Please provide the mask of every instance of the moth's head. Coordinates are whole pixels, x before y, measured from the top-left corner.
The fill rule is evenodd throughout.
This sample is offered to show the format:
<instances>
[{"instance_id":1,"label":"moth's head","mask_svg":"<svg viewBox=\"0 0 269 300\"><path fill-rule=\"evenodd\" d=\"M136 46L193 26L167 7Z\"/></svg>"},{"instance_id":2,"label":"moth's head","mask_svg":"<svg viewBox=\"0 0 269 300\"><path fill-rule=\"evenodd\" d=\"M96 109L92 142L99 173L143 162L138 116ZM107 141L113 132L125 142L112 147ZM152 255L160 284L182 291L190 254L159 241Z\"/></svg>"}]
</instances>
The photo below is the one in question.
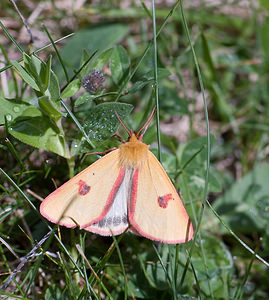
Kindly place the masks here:
<instances>
[{"instance_id":1,"label":"moth's head","mask_svg":"<svg viewBox=\"0 0 269 300\"><path fill-rule=\"evenodd\" d=\"M152 120L156 112L156 111L155 107L154 109L150 115L148 119L145 123L140 129L137 133L135 131L131 130L129 130L120 118L117 112L115 110L115 113L121 124L124 128L128 134L129 136L128 142L136 140L141 141L142 141L143 137L143 136L148 128L148 127Z\"/></svg>"}]
</instances>

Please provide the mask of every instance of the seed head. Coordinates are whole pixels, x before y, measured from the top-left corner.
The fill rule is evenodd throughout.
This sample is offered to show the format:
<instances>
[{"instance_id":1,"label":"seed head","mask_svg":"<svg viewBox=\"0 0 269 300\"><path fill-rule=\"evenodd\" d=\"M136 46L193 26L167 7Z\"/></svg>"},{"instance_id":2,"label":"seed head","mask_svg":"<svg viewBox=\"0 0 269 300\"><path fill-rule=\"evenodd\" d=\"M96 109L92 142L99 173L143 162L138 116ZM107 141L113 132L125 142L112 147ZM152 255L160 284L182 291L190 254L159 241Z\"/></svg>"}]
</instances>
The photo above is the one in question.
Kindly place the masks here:
<instances>
[{"instance_id":1,"label":"seed head","mask_svg":"<svg viewBox=\"0 0 269 300\"><path fill-rule=\"evenodd\" d=\"M94 94L96 93L104 87L105 78L103 72L99 70L93 70L93 71L82 79L82 85L88 93Z\"/></svg>"}]
</instances>

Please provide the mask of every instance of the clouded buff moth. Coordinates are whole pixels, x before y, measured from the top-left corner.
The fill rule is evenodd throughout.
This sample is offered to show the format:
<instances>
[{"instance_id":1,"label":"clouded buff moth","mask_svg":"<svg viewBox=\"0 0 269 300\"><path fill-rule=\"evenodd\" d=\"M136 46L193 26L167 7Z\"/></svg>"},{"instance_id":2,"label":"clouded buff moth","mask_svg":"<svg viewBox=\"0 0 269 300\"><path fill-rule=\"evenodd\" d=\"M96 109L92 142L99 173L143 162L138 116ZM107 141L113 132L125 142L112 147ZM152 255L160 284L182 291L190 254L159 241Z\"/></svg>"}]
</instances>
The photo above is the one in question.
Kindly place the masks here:
<instances>
[{"instance_id":1,"label":"clouded buff moth","mask_svg":"<svg viewBox=\"0 0 269 300\"><path fill-rule=\"evenodd\" d=\"M129 135L129 140L121 144L118 149L112 151L101 158L61 186L44 199L40 207L41 214L51 222L71 228L78 226L82 229L105 236L121 234L126 229L149 239L166 243L182 243L191 239L193 234L193 228L182 202L176 190L165 171L153 153L149 151L149 146L142 142L142 137L150 122L149 119L137 134L127 131ZM143 128L143 134L139 135Z\"/></svg>"}]
</instances>

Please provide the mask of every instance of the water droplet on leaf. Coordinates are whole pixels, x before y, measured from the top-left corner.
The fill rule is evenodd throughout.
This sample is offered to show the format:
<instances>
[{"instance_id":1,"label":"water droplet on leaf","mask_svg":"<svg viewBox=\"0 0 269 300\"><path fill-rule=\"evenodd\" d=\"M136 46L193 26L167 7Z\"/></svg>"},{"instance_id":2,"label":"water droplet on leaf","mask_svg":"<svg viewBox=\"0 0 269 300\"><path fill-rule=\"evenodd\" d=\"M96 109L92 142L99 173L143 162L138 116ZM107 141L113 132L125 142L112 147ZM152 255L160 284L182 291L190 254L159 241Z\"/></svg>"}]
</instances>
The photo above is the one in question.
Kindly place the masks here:
<instances>
[{"instance_id":1,"label":"water droplet on leaf","mask_svg":"<svg viewBox=\"0 0 269 300\"><path fill-rule=\"evenodd\" d=\"M7 121L11 121L12 120L12 116L9 114L7 114L6 117Z\"/></svg>"},{"instance_id":2,"label":"water droplet on leaf","mask_svg":"<svg viewBox=\"0 0 269 300\"><path fill-rule=\"evenodd\" d=\"M18 113L20 110L19 106L14 106L13 108L14 112Z\"/></svg>"}]
</instances>

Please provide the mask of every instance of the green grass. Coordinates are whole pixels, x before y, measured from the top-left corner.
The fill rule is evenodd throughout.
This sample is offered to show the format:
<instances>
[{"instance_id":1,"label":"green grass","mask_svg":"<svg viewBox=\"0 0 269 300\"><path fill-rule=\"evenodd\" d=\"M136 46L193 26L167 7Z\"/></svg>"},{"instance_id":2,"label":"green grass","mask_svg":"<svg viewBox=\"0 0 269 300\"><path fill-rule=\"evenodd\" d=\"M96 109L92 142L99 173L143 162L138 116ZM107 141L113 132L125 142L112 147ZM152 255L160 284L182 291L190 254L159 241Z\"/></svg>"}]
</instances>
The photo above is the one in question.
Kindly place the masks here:
<instances>
[{"instance_id":1,"label":"green grass","mask_svg":"<svg viewBox=\"0 0 269 300\"><path fill-rule=\"evenodd\" d=\"M0 186L1 190L0 215L0 296L5 299L267 299L269 292L269 221L268 153L269 73L268 5L266 1L243 3L227 3L217 4L201 1L199 8L188 2L175 2L172 6L158 5L153 0L137 4L126 1L99 1L96 5L86 3L80 9L58 8L54 2L48 2L53 13L42 12L30 28L36 30L48 40L40 46L22 44L15 31L3 19L0 24L3 30L0 47L2 54L0 102ZM115 109L130 129L137 130L142 126L155 106L157 115L143 139L162 163L181 196L195 229L194 239L184 244L172 245L157 243L128 232L116 237L104 237L80 230L54 226L39 214L40 201L59 186L97 159L96 155L84 155L90 152L102 152L120 145L116 132L125 140L127 136L115 115ZM81 80L95 68L105 72L105 86L95 93L89 93L81 87ZM1 17L20 20L12 6L4 2ZM26 18L31 12L27 5L21 5L20 10ZM73 27L62 26L72 16ZM129 4L127 9L120 9L120 4ZM30 36L24 36L25 44Z\"/></svg>"}]
</instances>

